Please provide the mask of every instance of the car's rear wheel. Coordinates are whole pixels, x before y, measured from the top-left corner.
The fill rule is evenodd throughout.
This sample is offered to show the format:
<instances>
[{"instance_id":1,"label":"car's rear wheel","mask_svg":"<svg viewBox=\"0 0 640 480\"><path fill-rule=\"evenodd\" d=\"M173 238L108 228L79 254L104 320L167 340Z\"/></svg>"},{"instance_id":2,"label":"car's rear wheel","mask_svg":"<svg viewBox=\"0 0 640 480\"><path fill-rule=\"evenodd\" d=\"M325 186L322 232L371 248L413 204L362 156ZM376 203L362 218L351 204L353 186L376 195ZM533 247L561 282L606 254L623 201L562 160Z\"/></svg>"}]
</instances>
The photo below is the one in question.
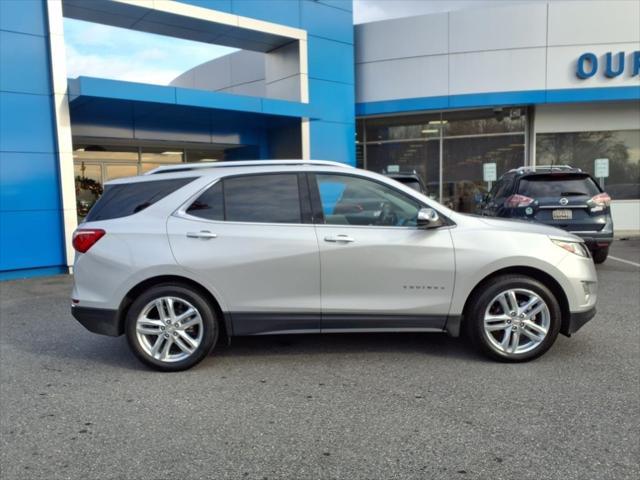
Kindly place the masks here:
<instances>
[{"instance_id":1,"label":"car's rear wheel","mask_svg":"<svg viewBox=\"0 0 640 480\"><path fill-rule=\"evenodd\" d=\"M549 289L540 282L530 277L518 275L508 275L495 278L483 288L475 293L465 312L467 331L473 344L484 354L494 359L503 361L518 362L530 360L539 356L546 352L556 340L561 325L561 311L557 300Z\"/></svg>"},{"instance_id":2,"label":"car's rear wheel","mask_svg":"<svg viewBox=\"0 0 640 480\"><path fill-rule=\"evenodd\" d=\"M146 291L134 301L128 311L126 321L126 334L129 345L136 356L147 365L162 371L178 371L190 368L204 359L215 345L218 337L218 326L214 311L203 296L197 291L188 287L164 284L154 287Z\"/></svg>"},{"instance_id":3,"label":"car's rear wheel","mask_svg":"<svg viewBox=\"0 0 640 480\"><path fill-rule=\"evenodd\" d=\"M601 248L595 249L592 253L593 260L595 264L600 264L605 262L608 256L609 250L609 246L605 247Z\"/></svg>"}]
</instances>

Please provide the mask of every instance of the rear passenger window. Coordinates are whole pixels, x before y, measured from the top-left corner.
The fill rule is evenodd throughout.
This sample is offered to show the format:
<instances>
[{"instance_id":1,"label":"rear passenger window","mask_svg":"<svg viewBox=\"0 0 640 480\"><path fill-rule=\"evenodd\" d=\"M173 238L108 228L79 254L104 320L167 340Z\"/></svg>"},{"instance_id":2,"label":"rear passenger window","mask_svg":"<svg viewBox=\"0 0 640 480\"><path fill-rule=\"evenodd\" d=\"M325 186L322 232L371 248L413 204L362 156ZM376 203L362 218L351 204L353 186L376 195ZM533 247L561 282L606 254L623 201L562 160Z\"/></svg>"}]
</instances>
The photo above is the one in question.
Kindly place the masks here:
<instances>
[{"instance_id":1,"label":"rear passenger window","mask_svg":"<svg viewBox=\"0 0 640 480\"><path fill-rule=\"evenodd\" d=\"M250 175L227 178L217 183L201 195L186 211L191 215L211 220L222 220L240 222L279 223L302 223L300 204L300 196L297 174L267 174L265 175Z\"/></svg>"},{"instance_id":2,"label":"rear passenger window","mask_svg":"<svg viewBox=\"0 0 640 480\"><path fill-rule=\"evenodd\" d=\"M106 186L103 194L87 215L85 222L106 220L125 217L141 211L170 194L192 181L195 177L164 180L144 181Z\"/></svg>"},{"instance_id":3,"label":"rear passenger window","mask_svg":"<svg viewBox=\"0 0 640 480\"><path fill-rule=\"evenodd\" d=\"M245 176L225 179L224 184L225 219L229 221L248 222L281 223L301 223L301 217L298 178L296 174L274 174L268 175Z\"/></svg>"}]
</instances>

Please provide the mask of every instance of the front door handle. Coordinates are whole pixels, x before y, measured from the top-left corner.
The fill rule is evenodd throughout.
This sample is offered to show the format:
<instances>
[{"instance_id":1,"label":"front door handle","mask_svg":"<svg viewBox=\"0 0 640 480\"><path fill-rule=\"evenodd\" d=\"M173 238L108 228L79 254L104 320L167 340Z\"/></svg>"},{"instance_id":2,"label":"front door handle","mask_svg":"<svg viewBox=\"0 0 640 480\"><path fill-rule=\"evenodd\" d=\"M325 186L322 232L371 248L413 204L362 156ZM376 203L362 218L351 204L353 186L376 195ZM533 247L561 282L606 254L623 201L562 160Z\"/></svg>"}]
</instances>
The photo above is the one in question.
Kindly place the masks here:
<instances>
[{"instance_id":1,"label":"front door handle","mask_svg":"<svg viewBox=\"0 0 640 480\"><path fill-rule=\"evenodd\" d=\"M327 236L323 239L327 242L336 243L351 243L355 241L355 239L347 235L341 234L333 236Z\"/></svg>"},{"instance_id":2,"label":"front door handle","mask_svg":"<svg viewBox=\"0 0 640 480\"><path fill-rule=\"evenodd\" d=\"M213 233L209 231L201 231L199 232L187 232L186 235L189 238L212 239L217 237L217 234Z\"/></svg>"}]
</instances>

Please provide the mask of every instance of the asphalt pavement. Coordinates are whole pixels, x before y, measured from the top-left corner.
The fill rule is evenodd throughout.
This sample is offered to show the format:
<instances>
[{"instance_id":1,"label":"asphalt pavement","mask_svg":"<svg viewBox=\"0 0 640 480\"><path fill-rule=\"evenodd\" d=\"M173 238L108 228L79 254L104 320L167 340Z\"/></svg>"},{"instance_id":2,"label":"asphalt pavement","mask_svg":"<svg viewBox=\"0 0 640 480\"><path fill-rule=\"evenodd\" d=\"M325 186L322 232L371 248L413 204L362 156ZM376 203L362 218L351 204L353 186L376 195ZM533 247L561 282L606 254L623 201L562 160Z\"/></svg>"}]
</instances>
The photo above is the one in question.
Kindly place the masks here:
<instances>
[{"instance_id":1,"label":"asphalt pavement","mask_svg":"<svg viewBox=\"0 0 640 480\"><path fill-rule=\"evenodd\" d=\"M362 334L259 337L234 339L231 345L220 348L194 370L174 374L158 373L141 366L129 351L124 338L101 337L87 331L69 315L70 276L62 276L0 283L0 479L324 479L636 479L640 477L640 266L640 239L614 243L611 255L631 263L610 259L598 268L600 283L599 314L572 338L561 337L544 357L526 364L510 365L495 363L479 357L462 342L442 334Z\"/></svg>"}]
</instances>

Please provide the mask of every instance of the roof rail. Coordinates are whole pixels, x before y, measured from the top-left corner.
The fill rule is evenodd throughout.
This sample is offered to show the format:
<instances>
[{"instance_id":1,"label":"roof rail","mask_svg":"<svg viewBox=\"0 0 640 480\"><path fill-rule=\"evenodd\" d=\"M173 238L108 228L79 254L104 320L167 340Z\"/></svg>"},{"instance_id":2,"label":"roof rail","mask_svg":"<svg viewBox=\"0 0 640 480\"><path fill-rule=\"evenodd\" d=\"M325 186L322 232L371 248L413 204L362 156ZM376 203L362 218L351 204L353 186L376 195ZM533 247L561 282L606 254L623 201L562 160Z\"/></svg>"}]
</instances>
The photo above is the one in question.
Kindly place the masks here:
<instances>
[{"instance_id":1,"label":"roof rail","mask_svg":"<svg viewBox=\"0 0 640 480\"><path fill-rule=\"evenodd\" d=\"M147 175L175 172L189 171L213 168L230 168L248 166L298 166L302 165L313 166L328 166L352 168L350 165L334 161L312 160L250 160L248 161L235 161L213 162L187 163L177 164L158 167L145 173Z\"/></svg>"},{"instance_id":2,"label":"roof rail","mask_svg":"<svg viewBox=\"0 0 640 480\"><path fill-rule=\"evenodd\" d=\"M580 168L569 166L571 165L538 165L534 166L524 166L509 170L510 172L523 173L528 172L545 171L562 171L583 172Z\"/></svg>"}]
</instances>

